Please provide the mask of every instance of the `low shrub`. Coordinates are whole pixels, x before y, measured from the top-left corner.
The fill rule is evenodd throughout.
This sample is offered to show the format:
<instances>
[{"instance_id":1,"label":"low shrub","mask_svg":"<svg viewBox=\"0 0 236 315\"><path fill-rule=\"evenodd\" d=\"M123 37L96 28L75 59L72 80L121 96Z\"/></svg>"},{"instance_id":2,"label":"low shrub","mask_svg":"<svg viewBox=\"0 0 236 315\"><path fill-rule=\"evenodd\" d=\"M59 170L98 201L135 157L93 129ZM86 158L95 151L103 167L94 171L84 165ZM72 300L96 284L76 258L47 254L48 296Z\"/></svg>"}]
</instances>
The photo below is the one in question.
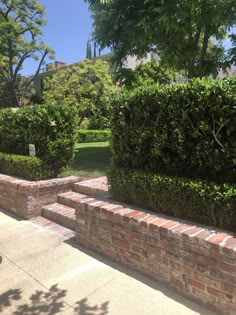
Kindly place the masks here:
<instances>
[{"instance_id":1,"label":"low shrub","mask_svg":"<svg viewBox=\"0 0 236 315\"><path fill-rule=\"evenodd\" d=\"M236 185L210 183L203 181L186 179L179 177L175 177L160 175L145 171L132 170L121 168L112 168L108 177L112 195L116 199L135 204L142 207L148 208L156 212L160 212L169 215L217 227L231 228L236 229Z\"/></svg>"},{"instance_id":2,"label":"low shrub","mask_svg":"<svg viewBox=\"0 0 236 315\"><path fill-rule=\"evenodd\" d=\"M32 157L20 155L8 154L4 153L0 153L0 173L1 173L22 178L29 180L39 180L48 178L48 174L43 165L43 163L41 159L36 157Z\"/></svg>"},{"instance_id":3,"label":"low shrub","mask_svg":"<svg viewBox=\"0 0 236 315\"><path fill-rule=\"evenodd\" d=\"M34 144L36 149L36 155L41 159L46 172L49 177L56 177L60 172L62 168L66 166L73 154L73 148L75 143L76 137L77 115L76 110L69 106L49 105L40 105L21 108L15 111L8 109L0 110L0 152L19 155L29 155L29 144Z\"/></svg>"},{"instance_id":4,"label":"low shrub","mask_svg":"<svg viewBox=\"0 0 236 315\"><path fill-rule=\"evenodd\" d=\"M78 142L81 143L98 142L104 142L109 141L111 136L111 132L108 130L79 130L78 135Z\"/></svg>"}]
</instances>

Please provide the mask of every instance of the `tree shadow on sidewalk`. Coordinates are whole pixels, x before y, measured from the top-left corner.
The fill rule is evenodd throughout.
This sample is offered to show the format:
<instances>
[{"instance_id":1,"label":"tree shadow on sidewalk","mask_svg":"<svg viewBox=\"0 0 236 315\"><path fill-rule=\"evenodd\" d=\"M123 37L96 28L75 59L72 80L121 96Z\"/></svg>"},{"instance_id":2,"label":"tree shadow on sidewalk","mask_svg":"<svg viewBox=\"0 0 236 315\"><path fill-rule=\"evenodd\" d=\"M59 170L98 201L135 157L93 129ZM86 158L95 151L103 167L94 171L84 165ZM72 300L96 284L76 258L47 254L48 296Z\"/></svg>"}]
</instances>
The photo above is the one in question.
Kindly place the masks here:
<instances>
[{"instance_id":1,"label":"tree shadow on sidewalk","mask_svg":"<svg viewBox=\"0 0 236 315\"><path fill-rule=\"evenodd\" d=\"M20 289L12 289L7 291L0 295L0 313L4 314L19 315L54 315L59 314L63 315L63 312L69 309L71 310L71 314L76 315L104 315L108 314L108 306L109 302L105 302L100 305L93 305L89 304L87 299L85 298L75 303L73 307L71 307L62 300L66 297L67 291L62 289L58 288L58 285L52 285L48 290L42 291L36 290L30 297L28 303L20 304L20 300L23 299L23 291Z\"/></svg>"}]
</instances>

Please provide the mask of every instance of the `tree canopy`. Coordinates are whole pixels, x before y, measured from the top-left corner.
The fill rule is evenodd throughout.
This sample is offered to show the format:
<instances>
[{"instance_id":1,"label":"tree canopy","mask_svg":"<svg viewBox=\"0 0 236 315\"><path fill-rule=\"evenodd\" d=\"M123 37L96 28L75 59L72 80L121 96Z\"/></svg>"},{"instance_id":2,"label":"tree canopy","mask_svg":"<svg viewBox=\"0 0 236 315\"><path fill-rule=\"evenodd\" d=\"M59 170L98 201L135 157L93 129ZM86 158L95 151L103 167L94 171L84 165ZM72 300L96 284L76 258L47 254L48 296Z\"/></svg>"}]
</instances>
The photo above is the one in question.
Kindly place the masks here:
<instances>
[{"instance_id":1,"label":"tree canopy","mask_svg":"<svg viewBox=\"0 0 236 315\"><path fill-rule=\"evenodd\" d=\"M174 1L170 0L147 0L143 1L129 0L88 0L94 21L94 30L93 34L94 38L102 48L107 47L111 47L114 52L114 60L119 63L128 55L135 55L141 57L146 53L150 51L156 51L161 58L161 62L174 67L178 70L184 70L189 78L206 76L211 74L216 75L218 68L228 65L231 60L226 58L227 56L223 46L223 41L227 36L229 29L236 24L236 0L178 0Z\"/></svg>"},{"instance_id":2,"label":"tree canopy","mask_svg":"<svg viewBox=\"0 0 236 315\"><path fill-rule=\"evenodd\" d=\"M43 96L44 102L52 104L62 104L76 107L80 118L79 125L81 124L84 118L94 116L98 111L101 115L106 113L109 95L116 89L112 81L108 63L101 60L92 61L94 60L86 60L70 66L66 66L58 70L50 77L44 81L44 87Z\"/></svg>"},{"instance_id":3,"label":"tree canopy","mask_svg":"<svg viewBox=\"0 0 236 315\"><path fill-rule=\"evenodd\" d=\"M129 68L121 68L113 74L114 80L119 82L123 86L127 88L133 88L137 87L141 85L164 84L168 84L172 83L176 81L176 74L173 70L168 68L169 67L161 66L157 61L153 60L146 63L141 63L133 70Z\"/></svg>"},{"instance_id":4,"label":"tree canopy","mask_svg":"<svg viewBox=\"0 0 236 315\"><path fill-rule=\"evenodd\" d=\"M25 61L30 58L38 61L38 66L35 75L39 72L47 56L53 57L53 53L52 49L44 44L42 40L42 27L46 24L46 20L44 18L44 7L35 0L0 0L0 76L2 85L5 85L7 91L10 98L5 101L11 106L18 106L20 103L19 96L17 92L17 81ZM26 93L35 76L33 75L25 86L24 91Z\"/></svg>"}]
</instances>

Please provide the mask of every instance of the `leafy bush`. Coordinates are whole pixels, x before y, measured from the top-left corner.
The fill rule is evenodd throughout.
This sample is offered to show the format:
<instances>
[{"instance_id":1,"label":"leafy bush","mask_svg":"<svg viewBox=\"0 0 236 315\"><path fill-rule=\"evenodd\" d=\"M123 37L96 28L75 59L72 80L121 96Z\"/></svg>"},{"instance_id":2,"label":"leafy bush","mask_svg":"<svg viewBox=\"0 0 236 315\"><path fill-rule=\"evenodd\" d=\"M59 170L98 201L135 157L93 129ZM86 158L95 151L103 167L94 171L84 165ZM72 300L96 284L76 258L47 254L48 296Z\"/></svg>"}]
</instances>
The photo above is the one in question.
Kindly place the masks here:
<instances>
[{"instance_id":1,"label":"leafy bush","mask_svg":"<svg viewBox=\"0 0 236 315\"><path fill-rule=\"evenodd\" d=\"M108 98L115 89L115 87L112 82L111 74L109 70L109 65L107 62L100 60L85 60L70 66L66 66L57 70L53 75L44 80L43 98L47 103L56 104L63 102L63 104L76 108L79 115L79 127L85 118L93 118L94 115L97 120L99 120L99 117L104 117L105 120L109 119L110 113L109 108L106 106L109 105ZM98 124L103 122L97 121Z\"/></svg>"},{"instance_id":2,"label":"leafy bush","mask_svg":"<svg viewBox=\"0 0 236 315\"><path fill-rule=\"evenodd\" d=\"M137 205L152 209L156 212L161 212L165 214L192 220L196 222L202 223L219 227L229 227L235 230L236 226L236 185L207 183L203 181L186 179L179 177L175 177L160 175L144 171L131 170L119 168L114 168L110 171L109 178L109 183L111 187L112 196L120 200L133 203Z\"/></svg>"},{"instance_id":3,"label":"leafy bush","mask_svg":"<svg viewBox=\"0 0 236 315\"><path fill-rule=\"evenodd\" d=\"M236 183L236 78L224 80L197 80L191 83L183 84L175 84L167 86L146 86L131 92L126 91L117 95L112 102L114 113L112 123L113 160L114 166L129 168L141 169L168 175L211 180L221 183L226 182Z\"/></svg>"},{"instance_id":4,"label":"leafy bush","mask_svg":"<svg viewBox=\"0 0 236 315\"><path fill-rule=\"evenodd\" d=\"M43 163L41 159L36 157L32 157L12 154L0 153L0 172L5 174L19 177L24 178L30 180L38 180L47 178L47 173L43 166Z\"/></svg>"},{"instance_id":5,"label":"leafy bush","mask_svg":"<svg viewBox=\"0 0 236 315\"><path fill-rule=\"evenodd\" d=\"M109 141L111 136L111 132L108 130L79 130L78 135L78 142L80 143L97 142L104 142Z\"/></svg>"},{"instance_id":6,"label":"leafy bush","mask_svg":"<svg viewBox=\"0 0 236 315\"><path fill-rule=\"evenodd\" d=\"M68 162L73 154L73 149L75 142L75 132L77 124L77 117L75 109L65 106L60 106L45 105L41 106L36 106L21 108L15 111L8 109L0 111L0 152L22 155L29 155L29 144L35 144L37 157L38 157L42 160L43 166L47 173L47 177L55 177Z\"/></svg>"}]
</instances>

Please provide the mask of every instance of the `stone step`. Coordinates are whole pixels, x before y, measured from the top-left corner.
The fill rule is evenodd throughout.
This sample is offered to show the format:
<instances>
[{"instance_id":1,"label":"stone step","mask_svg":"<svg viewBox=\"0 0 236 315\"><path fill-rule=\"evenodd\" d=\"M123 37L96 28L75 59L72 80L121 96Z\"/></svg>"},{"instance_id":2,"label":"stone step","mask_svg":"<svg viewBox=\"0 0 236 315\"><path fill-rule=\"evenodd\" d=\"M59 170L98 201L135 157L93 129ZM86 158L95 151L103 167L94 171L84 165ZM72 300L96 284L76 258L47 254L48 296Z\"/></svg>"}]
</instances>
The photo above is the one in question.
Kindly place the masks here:
<instances>
[{"instance_id":1,"label":"stone step","mask_svg":"<svg viewBox=\"0 0 236 315\"><path fill-rule=\"evenodd\" d=\"M94 196L101 195L102 197L109 198L108 186L107 181L107 177L103 176L103 177L96 178L80 182L74 183L72 186L72 190L79 193L91 196Z\"/></svg>"},{"instance_id":2,"label":"stone step","mask_svg":"<svg viewBox=\"0 0 236 315\"><path fill-rule=\"evenodd\" d=\"M72 230L75 230L75 217L76 219L75 213L75 209L59 203L55 203L53 204L47 205L41 208L41 216L49 220L65 227Z\"/></svg>"},{"instance_id":3,"label":"stone step","mask_svg":"<svg viewBox=\"0 0 236 315\"><path fill-rule=\"evenodd\" d=\"M75 237L75 233L74 231L56 223L49 220L41 216L40 216L30 219L30 220L32 223L43 228L51 231L58 234L62 237L64 241Z\"/></svg>"}]
</instances>

